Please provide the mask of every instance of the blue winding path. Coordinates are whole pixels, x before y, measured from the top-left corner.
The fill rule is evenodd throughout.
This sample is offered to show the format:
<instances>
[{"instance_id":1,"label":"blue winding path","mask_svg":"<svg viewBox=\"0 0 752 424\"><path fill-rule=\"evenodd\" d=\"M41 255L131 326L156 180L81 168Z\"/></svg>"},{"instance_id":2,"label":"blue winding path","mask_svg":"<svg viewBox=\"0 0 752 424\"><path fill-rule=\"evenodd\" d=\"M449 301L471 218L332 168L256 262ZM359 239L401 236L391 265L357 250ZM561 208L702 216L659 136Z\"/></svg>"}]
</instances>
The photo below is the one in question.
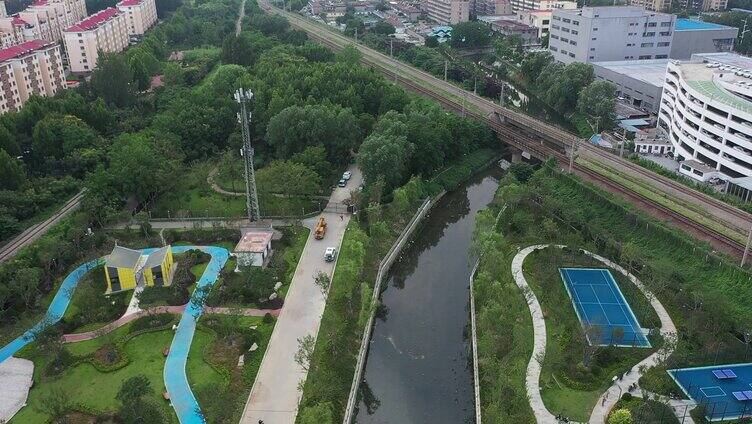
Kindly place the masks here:
<instances>
[{"instance_id":1,"label":"blue winding path","mask_svg":"<svg viewBox=\"0 0 752 424\"><path fill-rule=\"evenodd\" d=\"M175 411L181 424L204 424L205 420L195 397L190 388L186 374L186 363L192 340L195 332L197 320L203 312L203 304L195 293L204 287L213 285L229 257L228 249L216 247L173 246L173 252L178 253L197 248L211 255L211 259L199 281L191 299L183 314L172 342L163 373L165 384Z\"/></svg>"},{"instance_id":2,"label":"blue winding path","mask_svg":"<svg viewBox=\"0 0 752 424\"><path fill-rule=\"evenodd\" d=\"M179 323L166 361L163 375L166 387L177 415L181 424L201 424L205 422L198 403L189 386L185 370L188 355L198 319L203 312L203 305L196 293L199 289L213 285L229 257L229 251L225 248L209 246L173 246L173 253L183 253L189 250L198 249L211 255L211 259L199 281L192 297ZM22 335L0 349L0 363L9 358L33 341L36 334L45 328L59 322L67 309L80 280L87 272L104 262L104 257L80 265L64 279L42 320ZM155 250L150 248L141 250L145 253Z\"/></svg>"}]
</instances>

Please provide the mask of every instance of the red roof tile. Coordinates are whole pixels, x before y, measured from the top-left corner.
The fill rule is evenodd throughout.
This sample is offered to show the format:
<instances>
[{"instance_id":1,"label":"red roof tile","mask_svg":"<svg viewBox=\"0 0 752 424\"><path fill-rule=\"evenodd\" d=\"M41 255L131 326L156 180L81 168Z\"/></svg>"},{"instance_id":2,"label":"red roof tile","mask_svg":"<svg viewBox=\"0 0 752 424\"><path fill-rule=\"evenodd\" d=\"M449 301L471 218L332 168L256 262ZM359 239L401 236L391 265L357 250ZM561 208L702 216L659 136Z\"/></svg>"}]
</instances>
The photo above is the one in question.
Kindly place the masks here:
<instances>
[{"instance_id":1,"label":"red roof tile","mask_svg":"<svg viewBox=\"0 0 752 424\"><path fill-rule=\"evenodd\" d=\"M134 6L139 4L143 1L141 0L123 0L118 3L117 2L117 6L121 6L125 7L130 6Z\"/></svg>"},{"instance_id":2,"label":"red roof tile","mask_svg":"<svg viewBox=\"0 0 752 424\"><path fill-rule=\"evenodd\" d=\"M110 7L90 16L65 30L65 32L76 32L87 31L96 28L113 17L119 14L119 12L115 7Z\"/></svg>"},{"instance_id":3,"label":"red roof tile","mask_svg":"<svg viewBox=\"0 0 752 424\"><path fill-rule=\"evenodd\" d=\"M11 24L15 26L23 26L28 25L28 23L17 15L14 15L12 21L11 19Z\"/></svg>"},{"instance_id":4,"label":"red roof tile","mask_svg":"<svg viewBox=\"0 0 752 424\"><path fill-rule=\"evenodd\" d=\"M1 62L20 57L35 51L55 45L57 43L54 43L42 40L33 40L3 49L0 49L0 62Z\"/></svg>"}]
</instances>

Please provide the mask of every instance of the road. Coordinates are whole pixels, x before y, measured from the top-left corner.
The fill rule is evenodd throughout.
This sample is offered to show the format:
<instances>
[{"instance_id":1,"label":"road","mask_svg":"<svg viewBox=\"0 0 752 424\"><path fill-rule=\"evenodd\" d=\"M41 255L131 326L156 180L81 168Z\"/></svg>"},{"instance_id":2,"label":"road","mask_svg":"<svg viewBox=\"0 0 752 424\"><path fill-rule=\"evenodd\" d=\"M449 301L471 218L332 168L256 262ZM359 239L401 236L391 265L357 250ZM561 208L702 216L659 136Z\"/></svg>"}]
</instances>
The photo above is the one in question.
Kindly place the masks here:
<instances>
[{"instance_id":1,"label":"road","mask_svg":"<svg viewBox=\"0 0 752 424\"><path fill-rule=\"evenodd\" d=\"M80 202L86 189L78 193L49 218L28 228L20 234L4 245L0 249L0 263L7 261L17 254L22 248L32 243L38 239L43 235L53 226L61 220L68 216L80 206Z\"/></svg>"},{"instance_id":2,"label":"road","mask_svg":"<svg viewBox=\"0 0 752 424\"><path fill-rule=\"evenodd\" d=\"M298 389L299 383L305 380L307 373L294 361L294 356L298 349L298 340L308 335L317 336L321 319L325 306L325 299L320 290L313 282L313 276L320 270L332 277L337 262L328 263L323 261L323 253L326 247L340 247L350 216L336 212L325 212L321 214L327 221L327 231L324 240L314 240L312 231L306 243L275 327L247 402L240 423L257 424L261 421L268 424L294 424L301 395ZM349 197L350 190L355 190L361 183L363 177L357 168L351 167L352 177L347 187L335 189L330 199L330 206L339 204ZM312 228L318 217L304 220L304 225Z\"/></svg>"}]
</instances>

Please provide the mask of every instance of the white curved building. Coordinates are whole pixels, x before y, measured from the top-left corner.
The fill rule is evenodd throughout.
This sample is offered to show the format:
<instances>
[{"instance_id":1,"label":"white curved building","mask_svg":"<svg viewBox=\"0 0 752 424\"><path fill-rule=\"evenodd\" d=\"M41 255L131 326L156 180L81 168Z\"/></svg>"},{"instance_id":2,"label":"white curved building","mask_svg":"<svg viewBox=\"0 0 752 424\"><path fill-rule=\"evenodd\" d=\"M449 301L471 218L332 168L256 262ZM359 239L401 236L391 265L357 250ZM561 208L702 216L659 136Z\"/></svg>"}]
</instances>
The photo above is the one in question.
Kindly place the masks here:
<instances>
[{"instance_id":1,"label":"white curved building","mask_svg":"<svg viewBox=\"0 0 752 424\"><path fill-rule=\"evenodd\" d=\"M666 131L675 149L675 154L689 163L701 162L726 177L734 178L752 176L752 59L728 53L693 55L693 61L684 63L669 61L658 118L658 125ZM699 171L693 175L685 169L681 171L701 180Z\"/></svg>"}]
</instances>

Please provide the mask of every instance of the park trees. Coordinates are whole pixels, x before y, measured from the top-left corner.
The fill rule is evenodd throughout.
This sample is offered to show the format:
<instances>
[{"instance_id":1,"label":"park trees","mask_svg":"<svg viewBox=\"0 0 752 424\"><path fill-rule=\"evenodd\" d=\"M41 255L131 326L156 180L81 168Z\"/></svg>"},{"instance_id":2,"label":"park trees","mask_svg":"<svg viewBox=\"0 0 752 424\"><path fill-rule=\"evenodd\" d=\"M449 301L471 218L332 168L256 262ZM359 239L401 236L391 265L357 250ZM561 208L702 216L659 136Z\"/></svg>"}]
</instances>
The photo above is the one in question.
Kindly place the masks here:
<instances>
[{"instance_id":1,"label":"park trees","mask_svg":"<svg viewBox=\"0 0 752 424\"><path fill-rule=\"evenodd\" d=\"M615 104L615 87L612 83L605 81L594 81L581 90L577 103L577 110L582 114L593 119L597 124L598 130L605 130L613 128L615 121L615 114L614 110Z\"/></svg>"},{"instance_id":2,"label":"park trees","mask_svg":"<svg viewBox=\"0 0 752 424\"><path fill-rule=\"evenodd\" d=\"M121 405L118 411L118 415L124 424L154 424L163 423L166 418L161 407L148 396L153 395L154 391L148 378L144 374L139 374L128 379L123 382L116 396Z\"/></svg>"},{"instance_id":3,"label":"park trees","mask_svg":"<svg viewBox=\"0 0 752 424\"><path fill-rule=\"evenodd\" d=\"M544 70L538 80L547 83L541 87L549 86L546 92L546 99L548 103L558 110L562 111L571 110L576 107L579 94L581 90L593 81L594 75L593 67L589 64L577 62L573 62L565 66L551 63L544 68Z\"/></svg>"},{"instance_id":4,"label":"park trees","mask_svg":"<svg viewBox=\"0 0 752 424\"><path fill-rule=\"evenodd\" d=\"M396 135L388 134L372 134L362 143L358 157L358 163L364 173L367 184L382 179L390 190L400 185L408 176L409 164L415 147L408 142L406 137L402 135Z\"/></svg>"},{"instance_id":5,"label":"park trees","mask_svg":"<svg viewBox=\"0 0 752 424\"><path fill-rule=\"evenodd\" d=\"M124 56L119 54L105 54L100 57L97 68L93 73L91 79L91 86L94 93L103 99L109 106L122 107L130 105L134 99L134 94L133 73Z\"/></svg>"},{"instance_id":6,"label":"park trees","mask_svg":"<svg viewBox=\"0 0 752 424\"><path fill-rule=\"evenodd\" d=\"M59 159L80 149L94 146L98 141L97 135L84 121L77 117L70 115L49 114L34 126L33 134L32 149L34 154L38 159L51 158Z\"/></svg>"},{"instance_id":7,"label":"park trees","mask_svg":"<svg viewBox=\"0 0 752 424\"><path fill-rule=\"evenodd\" d=\"M342 164L347 162L350 149L356 148L360 143L362 136L356 118L350 110L338 106L317 105L293 106L286 108L272 118L267 127L267 141L275 150L278 158L284 159L304 150L307 146L323 145L327 152L327 159L332 163Z\"/></svg>"},{"instance_id":8,"label":"park trees","mask_svg":"<svg viewBox=\"0 0 752 424\"><path fill-rule=\"evenodd\" d=\"M476 48L488 45L491 39L490 29L486 25L481 22L475 22L469 21L456 24L452 28L452 34L450 42L451 46L457 48Z\"/></svg>"},{"instance_id":9,"label":"park trees","mask_svg":"<svg viewBox=\"0 0 752 424\"><path fill-rule=\"evenodd\" d=\"M0 189L5 190L15 190L21 186L25 179L25 172L23 168L22 163L13 157L12 157L4 150L0 148Z\"/></svg>"},{"instance_id":10,"label":"park trees","mask_svg":"<svg viewBox=\"0 0 752 424\"><path fill-rule=\"evenodd\" d=\"M259 170L256 175L258 185L261 191L291 195L311 195L319 193L321 189L321 178L316 172L304 165L290 161L273 161L267 166Z\"/></svg>"}]
</instances>

